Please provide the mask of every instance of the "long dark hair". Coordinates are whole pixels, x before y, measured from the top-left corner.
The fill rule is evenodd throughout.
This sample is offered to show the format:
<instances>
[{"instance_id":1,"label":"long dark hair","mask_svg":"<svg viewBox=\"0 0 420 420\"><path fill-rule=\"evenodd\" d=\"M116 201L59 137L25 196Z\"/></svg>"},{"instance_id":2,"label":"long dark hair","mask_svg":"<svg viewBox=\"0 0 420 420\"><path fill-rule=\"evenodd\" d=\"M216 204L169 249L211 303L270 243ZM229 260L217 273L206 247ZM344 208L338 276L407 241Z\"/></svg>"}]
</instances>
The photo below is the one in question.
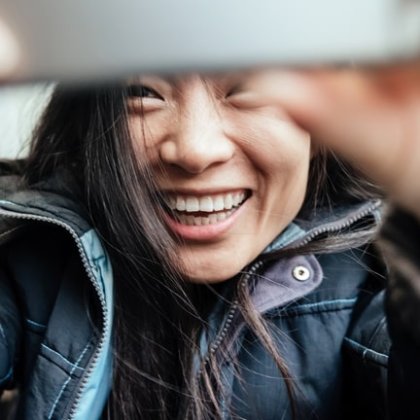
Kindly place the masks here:
<instances>
[{"instance_id":1,"label":"long dark hair","mask_svg":"<svg viewBox=\"0 0 420 420\"><path fill-rule=\"evenodd\" d=\"M192 356L198 352L197 336L206 323L206 316L219 292L218 287L192 285L183 280L173 251L175 247L174 240L153 210L157 190L147 164L136 156L127 123L126 88L119 86L72 90L59 86L55 90L34 134L24 172L25 182L32 187L58 172L65 174L75 198L84 208L93 226L100 235L112 261L115 275L115 302L114 343L115 355L113 388L107 407L108 417L114 419L212 419L222 417L220 406L220 373L217 360L210 351L207 360L201 360L197 375L192 374ZM302 214L307 215L320 206L329 206L333 200L353 201L373 195L376 191L331 154L319 153L313 160L311 166L310 183ZM283 377L293 406L295 390L286 365L274 343L268 323L253 309L248 288L241 287L233 293L231 300L236 300L241 316L272 356ZM362 243L370 235L365 233L352 238L354 245ZM233 282L239 284L241 280L239 275ZM334 244L334 238L329 238L329 245ZM311 252L309 247L298 252ZM333 173L334 183L328 177Z\"/></svg>"}]
</instances>

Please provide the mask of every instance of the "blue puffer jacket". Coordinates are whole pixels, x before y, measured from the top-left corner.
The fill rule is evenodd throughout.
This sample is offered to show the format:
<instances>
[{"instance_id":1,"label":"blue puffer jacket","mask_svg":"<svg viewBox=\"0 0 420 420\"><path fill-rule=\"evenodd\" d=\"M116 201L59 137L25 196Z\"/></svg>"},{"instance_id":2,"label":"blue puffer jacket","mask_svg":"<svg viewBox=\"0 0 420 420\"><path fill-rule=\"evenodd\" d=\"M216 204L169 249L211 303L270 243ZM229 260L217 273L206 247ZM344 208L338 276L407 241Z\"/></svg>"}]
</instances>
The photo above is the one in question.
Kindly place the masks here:
<instances>
[{"instance_id":1,"label":"blue puffer jacket","mask_svg":"<svg viewBox=\"0 0 420 420\"><path fill-rule=\"evenodd\" d=\"M78 205L67 192L66 184L56 179L29 191L19 190L19 176L0 176L0 390L19 386L18 418L27 420L48 419L94 420L100 417L111 386L112 356L110 348L113 313L113 279L110 261L94 230L90 226ZM390 344L384 308L384 284L382 268L370 250L353 249L334 254L294 256L266 264L255 262L246 281L252 289L252 300L257 310L270 320L278 345L298 389L295 404L303 409L305 419L385 419L389 408L388 372ZM239 318L237 308L219 303L210 317L210 328L203 333L201 341L202 354L212 351L220 358L227 398L220 402L228 418L259 419L291 419L291 411L284 380L280 378L271 358ZM379 202L367 202L322 214L312 222L294 221L266 251L292 244L300 246L323 234L379 222ZM234 373L233 361L237 356L243 380L239 382Z\"/></svg>"}]
</instances>

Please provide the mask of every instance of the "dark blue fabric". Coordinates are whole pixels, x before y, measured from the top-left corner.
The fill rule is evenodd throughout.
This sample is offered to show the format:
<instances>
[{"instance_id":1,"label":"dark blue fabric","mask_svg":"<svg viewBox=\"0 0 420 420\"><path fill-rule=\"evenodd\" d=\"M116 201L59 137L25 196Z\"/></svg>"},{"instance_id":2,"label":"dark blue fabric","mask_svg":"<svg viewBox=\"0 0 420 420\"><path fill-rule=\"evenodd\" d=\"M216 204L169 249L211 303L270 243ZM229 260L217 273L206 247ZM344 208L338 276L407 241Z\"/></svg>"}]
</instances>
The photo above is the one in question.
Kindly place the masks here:
<instances>
[{"instance_id":1,"label":"dark blue fabric","mask_svg":"<svg viewBox=\"0 0 420 420\"><path fill-rule=\"evenodd\" d=\"M281 259L262 267L252 279L254 305L268 322L277 346L286 363L295 392L294 399L303 419L384 419L387 397L387 369L390 344L384 312L382 273L371 248L318 256L308 255ZM100 305L83 268L74 241L65 229L41 223L12 223L8 218L0 219L0 234L4 234L0 247L0 388L11 384L12 377L20 386L19 418L31 420L50 418L60 420L68 417L87 366L96 348L101 325ZM291 402L282 376L262 345L238 316L233 323L228 336L220 345L220 362L226 394L221 402L225 408L226 417L252 419L292 419ZM46 194L16 192L0 177L0 199L9 198L2 208L61 219L81 236L89 227L73 200L58 195L50 189ZM311 275L306 283L293 278L293 268L300 265L307 267ZM215 326L214 340L226 321L222 313ZM237 370L241 373L241 381L234 375ZM358 211L351 207L351 218ZM1 195L2 183L8 186ZM12 196L18 204L9 203Z\"/></svg>"}]
</instances>

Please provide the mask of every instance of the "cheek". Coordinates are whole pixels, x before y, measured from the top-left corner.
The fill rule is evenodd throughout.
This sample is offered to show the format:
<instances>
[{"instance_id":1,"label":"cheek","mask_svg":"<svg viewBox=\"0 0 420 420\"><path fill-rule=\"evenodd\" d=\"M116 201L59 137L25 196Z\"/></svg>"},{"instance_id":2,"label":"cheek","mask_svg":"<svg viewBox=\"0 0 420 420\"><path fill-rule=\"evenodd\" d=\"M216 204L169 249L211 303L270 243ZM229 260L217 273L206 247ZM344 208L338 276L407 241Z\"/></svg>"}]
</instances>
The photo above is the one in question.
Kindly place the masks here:
<instances>
[{"instance_id":1,"label":"cheek","mask_svg":"<svg viewBox=\"0 0 420 420\"><path fill-rule=\"evenodd\" d=\"M142 117L137 114L129 116L128 124L130 133L136 153L142 156L146 156L149 163L154 164L159 161L158 145L167 131L166 125L168 121L157 115L153 115Z\"/></svg>"},{"instance_id":2,"label":"cheek","mask_svg":"<svg viewBox=\"0 0 420 420\"><path fill-rule=\"evenodd\" d=\"M276 229L280 227L284 228L296 215L302 206L306 193L311 151L310 134L296 126L293 122L270 118L254 118L244 132L242 147L258 175L259 182L256 194L257 201L255 203L266 217L261 220L274 236L279 233Z\"/></svg>"},{"instance_id":3,"label":"cheek","mask_svg":"<svg viewBox=\"0 0 420 420\"><path fill-rule=\"evenodd\" d=\"M144 119L139 116L135 115L130 115L128 122L129 131L135 147L139 151L144 151L146 147L146 138L145 134L148 130Z\"/></svg>"},{"instance_id":4,"label":"cheek","mask_svg":"<svg viewBox=\"0 0 420 420\"><path fill-rule=\"evenodd\" d=\"M283 177L287 174L296 174L307 171L309 165L311 149L311 142L309 133L301 129L292 122L286 120L264 116L251 117L242 120L240 125L236 125L238 129L237 133L241 149L260 171L272 177L282 176Z\"/></svg>"}]
</instances>

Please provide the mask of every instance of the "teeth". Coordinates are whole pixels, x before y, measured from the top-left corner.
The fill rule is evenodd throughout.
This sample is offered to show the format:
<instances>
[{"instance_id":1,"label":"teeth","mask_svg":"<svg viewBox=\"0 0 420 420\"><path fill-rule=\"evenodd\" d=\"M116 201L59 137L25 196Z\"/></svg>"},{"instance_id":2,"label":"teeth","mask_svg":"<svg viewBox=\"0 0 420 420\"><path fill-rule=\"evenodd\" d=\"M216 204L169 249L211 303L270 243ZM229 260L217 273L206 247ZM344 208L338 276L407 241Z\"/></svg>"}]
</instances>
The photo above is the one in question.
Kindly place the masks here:
<instances>
[{"instance_id":1,"label":"teeth","mask_svg":"<svg viewBox=\"0 0 420 420\"><path fill-rule=\"evenodd\" d=\"M181 214L177 215L179 222L185 225L196 226L209 225L216 224L226 219L232 215L236 210L232 208L232 210L215 214L211 214L205 217L196 217L191 215Z\"/></svg>"},{"instance_id":2,"label":"teeth","mask_svg":"<svg viewBox=\"0 0 420 420\"><path fill-rule=\"evenodd\" d=\"M213 210L213 200L210 198L212 197L201 197L200 200L199 204L200 206L200 211L207 212L212 212Z\"/></svg>"},{"instance_id":3,"label":"teeth","mask_svg":"<svg viewBox=\"0 0 420 420\"><path fill-rule=\"evenodd\" d=\"M214 199L213 204L214 211L219 211L224 210L224 200L223 196L218 196Z\"/></svg>"},{"instance_id":4,"label":"teeth","mask_svg":"<svg viewBox=\"0 0 420 420\"><path fill-rule=\"evenodd\" d=\"M233 206L233 195L231 194L227 194L224 198L224 208L227 209L231 209Z\"/></svg>"},{"instance_id":5,"label":"teeth","mask_svg":"<svg viewBox=\"0 0 420 420\"><path fill-rule=\"evenodd\" d=\"M200 211L209 213L218 211L229 210L241 204L245 198L245 192L240 192L238 193L229 193L221 195L197 197L191 196L186 197L180 196L169 196L167 202L170 209L179 211L194 212Z\"/></svg>"},{"instance_id":6,"label":"teeth","mask_svg":"<svg viewBox=\"0 0 420 420\"><path fill-rule=\"evenodd\" d=\"M199 201L197 198L193 197L188 197L186 200L186 209L184 209L188 212L196 212L200 210L200 206Z\"/></svg>"},{"instance_id":7,"label":"teeth","mask_svg":"<svg viewBox=\"0 0 420 420\"><path fill-rule=\"evenodd\" d=\"M233 205L236 206L244 200L245 196L246 195L242 192L243 193L238 193L234 194L233 199Z\"/></svg>"},{"instance_id":8,"label":"teeth","mask_svg":"<svg viewBox=\"0 0 420 420\"><path fill-rule=\"evenodd\" d=\"M213 224L217 223L218 219L218 218L217 214L212 214L208 216L209 220L209 224Z\"/></svg>"},{"instance_id":9,"label":"teeth","mask_svg":"<svg viewBox=\"0 0 420 420\"><path fill-rule=\"evenodd\" d=\"M186 207L186 203L184 199L181 197L177 197L176 200L176 210L181 211L185 211ZM173 209L175 208L170 207Z\"/></svg>"}]
</instances>

